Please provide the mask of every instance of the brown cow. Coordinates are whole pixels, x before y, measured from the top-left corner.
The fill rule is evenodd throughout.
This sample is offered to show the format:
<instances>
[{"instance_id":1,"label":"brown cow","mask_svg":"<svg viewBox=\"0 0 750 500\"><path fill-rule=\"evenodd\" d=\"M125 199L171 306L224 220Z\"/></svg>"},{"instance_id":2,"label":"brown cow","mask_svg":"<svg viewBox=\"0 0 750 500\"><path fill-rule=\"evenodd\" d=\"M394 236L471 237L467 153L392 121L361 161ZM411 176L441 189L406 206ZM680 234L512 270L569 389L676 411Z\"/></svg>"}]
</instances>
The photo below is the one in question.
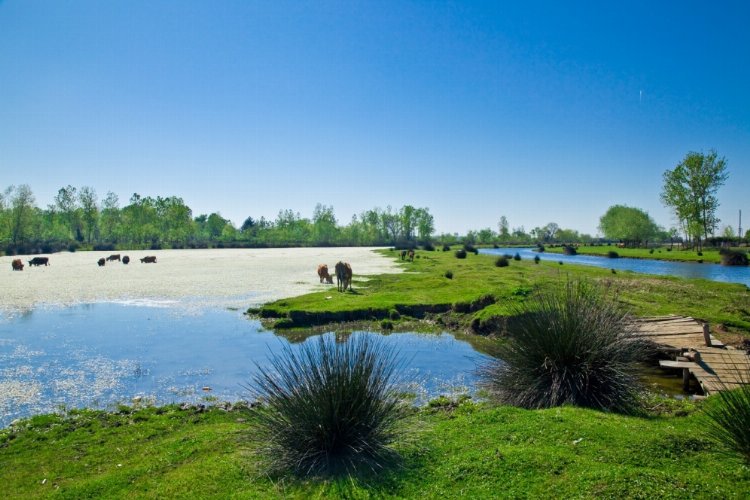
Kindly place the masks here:
<instances>
[{"instance_id":1,"label":"brown cow","mask_svg":"<svg viewBox=\"0 0 750 500\"><path fill-rule=\"evenodd\" d=\"M35 257L28 261L29 265L38 266L42 265L47 266L49 265L49 258L47 257Z\"/></svg>"},{"instance_id":2,"label":"brown cow","mask_svg":"<svg viewBox=\"0 0 750 500\"><path fill-rule=\"evenodd\" d=\"M156 256L147 256L145 257L140 259L141 263L156 263Z\"/></svg>"},{"instance_id":3,"label":"brown cow","mask_svg":"<svg viewBox=\"0 0 750 500\"><path fill-rule=\"evenodd\" d=\"M106 262L105 258L100 258L97 262L98 266L101 266L99 267L105 266Z\"/></svg>"},{"instance_id":4,"label":"brown cow","mask_svg":"<svg viewBox=\"0 0 750 500\"><path fill-rule=\"evenodd\" d=\"M12 267L13 271L22 271L24 267L24 265L21 259L14 259L12 262Z\"/></svg>"},{"instance_id":5,"label":"brown cow","mask_svg":"<svg viewBox=\"0 0 750 500\"><path fill-rule=\"evenodd\" d=\"M327 284L333 284L333 279L328 270L328 266L325 264L320 264L317 269L317 273L320 279L320 283L323 283L324 279Z\"/></svg>"},{"instance_id":6,"label":"brown cow","mask_svg":"<svg viewBox=\"0 0 750 500\"><path fill-rule=\"evenodd\" d=\"M120 254L113 254L106 258L107 261L116 261L114 260L120 261Z\"/></svg>"},{"instance_id":7,"label":"brown cow","mask_svg":"<svg viewBox=\"0 0 750 500\"><path fill-rule=\"evenodd\" d=\"M352 269L349 263L345 263L340 261L335 265L335 272L337 280L337 287L339 291L345 292L348 287L353 291L352 284L351 286L352 278Z\"/></svg>"},{"instance_id":8,"label":"brown cow","mask_svg":"<svg viewBox=\"0 0 750 500\"><path fill-rule=\"evenodd\" d=\"M414 261L415 252L413 249L409 249L407 254L408 258L409 261L412 262Z\"/></svg>"}]
</instances>

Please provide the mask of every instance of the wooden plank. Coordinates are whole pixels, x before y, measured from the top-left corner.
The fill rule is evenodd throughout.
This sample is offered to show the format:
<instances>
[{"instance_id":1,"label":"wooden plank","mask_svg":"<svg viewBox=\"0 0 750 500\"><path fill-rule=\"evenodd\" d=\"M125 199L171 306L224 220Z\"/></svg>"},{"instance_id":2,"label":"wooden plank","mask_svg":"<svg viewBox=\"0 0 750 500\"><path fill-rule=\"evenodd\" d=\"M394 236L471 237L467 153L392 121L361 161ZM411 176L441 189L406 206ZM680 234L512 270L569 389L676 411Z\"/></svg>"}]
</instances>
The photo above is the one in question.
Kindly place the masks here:
<instances>
[{"instance_id":1,"label":"wooden plank","mask_svg":"<svg viewBox=\"0 0 750 500\"><path fill-rule=\"evenodd\" d=\"M667 368L681 368L679 369L686 368L691 369L697 366L696 363L687 361L678 361L664 360L660 360L659 363L660 367Z\"/></svg>"}]
</instances>

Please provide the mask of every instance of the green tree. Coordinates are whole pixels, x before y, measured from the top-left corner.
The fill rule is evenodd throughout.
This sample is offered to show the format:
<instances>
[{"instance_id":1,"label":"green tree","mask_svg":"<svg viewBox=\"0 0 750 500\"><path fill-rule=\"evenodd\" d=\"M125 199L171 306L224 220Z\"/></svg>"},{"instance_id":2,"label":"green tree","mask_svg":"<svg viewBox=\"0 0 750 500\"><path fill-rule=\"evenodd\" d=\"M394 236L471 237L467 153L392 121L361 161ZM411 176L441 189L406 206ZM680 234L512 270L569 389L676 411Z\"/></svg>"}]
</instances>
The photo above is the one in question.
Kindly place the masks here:
<instances>
[{"instance_id":1,"label":"green tree","mask_svg":"<svg viewBox=\"0 0 750 500\"><path fill-rule=\"evenodd\" d=\"M91 244L93 236L98 237L98 232L99 212L97 204L97 195L93 187L83 186L79 193L79 198L81 210L81 219L86 241Z\"/></svg>"},{"instance_id":2,"label":"green tree","mask_svg":"<svg viewBox=\"0 0 750 500\"><path fill-rule=\"evenodd\" d=\"M724 184L728 177L725 158L719 158L716 152L711 150L709 154L689 152L682 161L672 170L665 171L663 175L664 184L661 196L662 202L673 210L682 227L695 246L701 247L701 237L706 238L715 231L720 221L715 215L719 204L716 194L719 188Z\"/></svg>"},{"instance_id":3,"label":"green tree","mask_svg":"<svg viewBox=\"0 0 750 500\"><path fill-rule=\"evenodd\" d=\"M315 245L329 245L335 242L338 236L338 230L336 217L332 206L328 206L317 203L313 212L313 239L312 243Z\"/></svg>"},{"instance_id":4,"label":"green tree","mask_svg":"<svg viewBox=\"0 0 750 500\"><path fill-rule=\"evenodd\" d=\"M491 244L496 236L494 232L493 232L491 228L485 228L478 231L477 235L477 239L480 244Z\"/></svg>"},{"instance_id":5,"label":"green tree","mask_svg":"<svg viewBox=\"0 0 750 500\"><path fill-rule=\"evenodd\" d=\"M503 214L500 218L498 225L498 230L499 238L501 242L508 242L510 239L509 224L507 218Z\"/></svg>"},{"instance_id":6,"label":"green tree","mask_svg":"<svg viewBox=\"0 0 750 500\"><path fill-rule=\"evenodd\" d=\"M429 243L435 230L434 221L434 217L430 213L428 208L424 207L425 208L418 208L415 213L417 229L418 238L425 244Z\"/></svg>"},{"instance_id":7,"label":"green tree","mask_svg":"<svg viewBox=\"0 0 750 500\"><path fill-rule=\"evenodd\" d=\"M121 217L119 205L119 199L117 195L109 191L101 204L101 212L100 221L102 232L101 237L106 241L114 243L117 242Z\"/></svg>"},{"instance_id":8,"label":"green tree","mask_svg":"<svg viewBox=\"0 0 750 500\"><path fill-rule=\"evenodd\" d=\"M69 239L75 239L79 241L83 241L82 227L78 202L77 189L71 185L69 185L58 190L58 194L55 197L55 207L64 225L67 227Z\"/></svg>"},{"instance_id":9,"label":"green tree","mask_svg":"<svg viewBox=\"0 0 750 500\"><path fill-rule=\"evenodd\" d=\"M13 245L21 245L25 243L33 237L33 233L34 219L36 211L34 196L29 185L23 184L14 189L10 197L10 240Z\"/></svg>"},{"instance_id":10,"label":"green tree","mask_svg":"<svg viewBox=\"0 0 750 500\"><path fill-rule=\"evenodd\" d=\"M610 239L623 241L627 245L639 245L656 237L659 233L659 229L655 222L650 217L647 212L637 208L624 205L612 205L600 219L599 229L606 238Z\"/></svg>"}]
</instances>

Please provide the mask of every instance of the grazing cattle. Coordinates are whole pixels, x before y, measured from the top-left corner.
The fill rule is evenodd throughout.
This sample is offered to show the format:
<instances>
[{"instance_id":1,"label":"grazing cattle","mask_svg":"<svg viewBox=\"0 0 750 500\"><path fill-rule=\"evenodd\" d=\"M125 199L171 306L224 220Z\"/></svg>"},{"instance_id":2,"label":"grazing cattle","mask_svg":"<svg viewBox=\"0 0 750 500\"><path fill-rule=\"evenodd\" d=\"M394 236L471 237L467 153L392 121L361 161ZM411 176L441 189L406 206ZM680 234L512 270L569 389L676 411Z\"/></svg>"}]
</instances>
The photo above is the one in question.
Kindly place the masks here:
<instances>
[{"instance_id":1,"label":"grazing cattle","mask_svg":"<svg viewBox=\"0 0 750 500\"><path fill-rule=\"evenodd\" d=\"M24 265L21 259L14 259L12 262L12 267L13 271L22 271L24 266Z\"/></svg>"},{"instance_id":2,"label":"grazing cattle","mask_svg":"<svg viewBox=\"0 0 750 500\"><path fill-rule=\"evenodd\" d=\"M127 256L122 257L122 262L123 264L127 264L131 261L130 260L129 256L125 255Z\"/></svg>"},{"instance_id":3,"label":"grazing cattle","mask_svg":"<svg viewBox=\"0 0 750 500\"><path fill-rule=\"evenodd\" d=\"M120 254L113 254L106 258L107 261L116 261L114 260L120 261Z\"/></svg>"},{"instance_id":4,"label":"grazing cattle","mask_svg":"<svg viewBox=\"0 0 750 500\"><path fill-rule=\"evenodd\" d=\"M406 250L402 250L400 254L401 259L402 261L405 260L407 255L407 251Z\"/></svg>"},{"instance_id":5,"label":"grazing cattle","mask_svg":"<svg viewBox=\"0 0 750 500\"><path fill-rule=\"evenodd\" d=\"M412 249L410 249L407 254L408 258L409 261L412 262L414 261L415 251Z\"/></svg>"},{"instance_id":6,"label":"grazing cattle","mask_svg":"<svg viewBox=\"0 0 750 500\"><path fill-rule=\"evenodd\" d=\"M105 266L106 262L105 258L100 258L97 263L99 267Z\"/></svg>"},{"instance_id":7,"label":"grazing cattle","mask_svg":"<svg viewBox=\"0 0 750 500\"><path fill-rule=\"evenodd\" d=\"M345 263L340 261L335 265L335 272L337 280L337 286L338 290L344 292L348 288L353 289L351 285L352 277L352 269L349 263Z\"/></svg>"},{"instance_id":8,"label":"grazing cattle","mask_svg":"<svg viewBox=\"0 0 750 500\"><path fill-rule=\"evenodd\" d=\"M325 283L331 284L333 283L333 279L328 270L328 266L325 264L320 264L317 269L317 273L322 284L325 278Z\"/></svg>"},{"instance_id":9,"label":"grazing cattle","mask_svg":"<svg viewBox=\"0 0 750 500\"><path fill-rule=\"evenodd\" d=\"M156 263L156 256L147 256L145 257L140 259L141 263Z\"/></svg>"},{"instance_id":10,"label":"grazing cattle","mask_svg":"<svg viewBox=\"0 0 750 500\"><path fill-rule=\"evenodd\" d=\"M47 266L49 265L49 258L47 257L35 257L28 261L30 266L38 266L42 265Z\"/></svg>"}]
</instances>

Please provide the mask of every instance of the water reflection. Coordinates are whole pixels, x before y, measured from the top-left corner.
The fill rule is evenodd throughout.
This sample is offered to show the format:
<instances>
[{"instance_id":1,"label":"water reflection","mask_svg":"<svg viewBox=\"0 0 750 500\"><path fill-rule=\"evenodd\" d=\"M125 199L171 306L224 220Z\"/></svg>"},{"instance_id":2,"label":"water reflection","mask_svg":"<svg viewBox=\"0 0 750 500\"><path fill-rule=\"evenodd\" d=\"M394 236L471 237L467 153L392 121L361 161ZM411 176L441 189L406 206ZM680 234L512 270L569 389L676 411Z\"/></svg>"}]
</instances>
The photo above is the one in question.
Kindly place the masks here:
<instances>
[{"instance_id":1,"label":"water reflection","mask_svg":"<svg viewBox=\"0 0 750 500\"><path fill-rule=\"evenodd\" d=\"M249 397L242 385L249 381L257 363L267 367L269 356L290 342L263 329L257 321L246 320L239 312L216 310L185 313L182 309L126 306L121 304L95 304L64 308L49 308L14 317L0 323L0 427L19 417L56 411L60 406L105 408L137 397L159 404L188 401L195 402L208 398L231 401ZM407 361L398 376L405 384L404 390L416 394L419 401L445 393L470 391L474 384L474 370L487 356L476 351L467 343L447 334L394 334L384 337L385 342L393 344Z\"/></svg>"}]
</instances>

